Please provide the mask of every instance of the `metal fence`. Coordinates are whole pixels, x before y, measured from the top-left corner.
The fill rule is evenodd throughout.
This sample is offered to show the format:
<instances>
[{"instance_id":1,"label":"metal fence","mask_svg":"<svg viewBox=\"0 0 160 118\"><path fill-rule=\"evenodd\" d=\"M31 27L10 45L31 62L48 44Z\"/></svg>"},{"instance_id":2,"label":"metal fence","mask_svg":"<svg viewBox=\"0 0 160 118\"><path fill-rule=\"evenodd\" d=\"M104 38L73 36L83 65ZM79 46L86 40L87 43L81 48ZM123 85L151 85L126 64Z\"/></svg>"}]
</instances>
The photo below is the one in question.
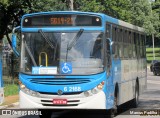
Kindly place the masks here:
<instances>
[{"instance_id":1,"label":"metal fence","mask_svg":"<svg viewBox=\"0 0 160 118\"><path fill-rule=\"evenodd\" d=\"M15 57L12 51L7 51L9 52L3 52L2 62L3 64L3 77L4 85L9 84L18 84L18 79L19 65L19 59Z\"/></svg>"}]
</instances>

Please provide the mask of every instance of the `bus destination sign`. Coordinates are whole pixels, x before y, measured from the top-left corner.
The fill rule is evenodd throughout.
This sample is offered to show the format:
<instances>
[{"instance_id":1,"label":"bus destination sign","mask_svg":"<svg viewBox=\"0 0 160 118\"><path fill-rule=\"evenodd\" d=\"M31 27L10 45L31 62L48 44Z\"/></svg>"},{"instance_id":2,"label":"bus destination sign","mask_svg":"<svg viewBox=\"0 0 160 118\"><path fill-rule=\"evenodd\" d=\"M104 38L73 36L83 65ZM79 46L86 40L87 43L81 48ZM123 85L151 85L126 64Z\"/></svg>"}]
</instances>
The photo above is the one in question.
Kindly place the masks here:
<instances>
[{"instance_id":1,"label":"bus destination sign","mask_svg":"<svg viewBox=\"0 0 160 118\"><path fill-rule=\"evenodd\" d=\"M63 25L68 24L69 25L73 24L72 18L70 17L59 17L61 18L57 17L59 18L55 17L51 17L50 19L50 23L54 25Z\"/></svg>"},{"instance_id":2,"label":"bus destination sign","mask_svg":"<svg viewBox=\"0 0 160 118\"><path fill-rule=\"evenodd\" d=\"M51 27L62 26L60 27L69 26L101 26L102 24L101 18L98 16L82 15L78 15L62 14L53 14L55 15L51 14L53 15L45 15L31 16L25 17L23 20L23 27Z\"/></svg>"}]
</instances>

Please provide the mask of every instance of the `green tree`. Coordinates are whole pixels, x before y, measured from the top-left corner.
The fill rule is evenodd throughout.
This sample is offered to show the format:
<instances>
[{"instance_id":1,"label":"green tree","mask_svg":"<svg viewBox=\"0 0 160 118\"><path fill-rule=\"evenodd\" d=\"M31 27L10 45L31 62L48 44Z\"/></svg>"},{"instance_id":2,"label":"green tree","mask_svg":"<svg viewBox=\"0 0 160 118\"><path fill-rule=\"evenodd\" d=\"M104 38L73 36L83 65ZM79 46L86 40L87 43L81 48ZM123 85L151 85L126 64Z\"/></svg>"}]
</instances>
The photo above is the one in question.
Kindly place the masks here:
<instances>
[{"instance_id":1,"label":"green tree","mask_svg":"<svg viewBox=\"0 0 160 118\"><path fill-rule=\"evenodd\" d=\"M122 20L127 22L131 22L131 10L130 12L131 5L131 1L129 0L105 0L103 1L103 5L105 8L104 13L106 13L106 14L111 16Z\"/></svg>"},{"instance_id":2,"label":"green tree","mask_svg":"<svg viewBox=\"0 0 160 118\"><path fill-rule=\"evenodd\" d=\"M85 11L98 12L104 13L113 17L129 22L131 22L131 13L130 9L131 5L131 1L129 0L89 0L91 1L85 0L80 1L78 0L74 0L74 6L75 10Z\"/></svg>"},{"instance_id":3,"label":"green tree","mask_svg":"<svg viewBox=\"0 0 160 118\"><path fill-rule=\"evenodd\" d=\"M89 0L91 1L87 0L80 0L82 1L78 0L74 0L74 10L84 11L89 12L103 12L105 8L104 7L101 3L101 0Z\"/></svg>"},{"instance_id":4,"label":"green tree","mask_svg":"<svg viewBox=\"0 0 160 118\"><path fill-rule=\"evenodd\" d=\"M146 33L149 35L150 35L156 32L155 26L156 26L158 21L157 14L156 14L153 12L152 11L151 3L147 0L131 0L132 7L131 8L131 15L132 13L131 19L132 19L131 23L138 26L145 28Z\"/></svg>"},{"instance_id":5,"label":"green tree","mask_svg":"<svg viewBox=\"0 0 160 118\"><path fill-rule=\"evenodd\" d=\"M156 20L157 21L153 20L155 29L156 30L155 35L156 37L160 39L160 0L156 0L152 2L152 7L153 17L157 16L155 17L158 19Z\"/></svg>"},{"instance_id":6,"label":"green tree","mask_svg":"<svg viewBox=\"0 0 160 118\"><path fill-rule=\"evenodd\" d=\"M23 15L27 13L40 12L59 10L66 10L68 9L67 5L67 1L65 0L32 0L1 0L0 3L0 39L2 39L5 34L6 36L8 41L11 46L11 41L9 35L14 27L20 25L20 20L22 16Z\"/></svg>"},{"instance_id":7,"label":"green tree","mask_svg":"<svg viewBox=\"0 0 160 118\"><path fill-rule=\"evenodd\" d=\"M68 9L66 3L66 1L64 0L27 0L26 4L21 4L24 5L25 9L24 8L25 13L41 12L52 11L54 11L59 10L57 11L63 10L63 11Z\"/></svg>"}]
</instances>

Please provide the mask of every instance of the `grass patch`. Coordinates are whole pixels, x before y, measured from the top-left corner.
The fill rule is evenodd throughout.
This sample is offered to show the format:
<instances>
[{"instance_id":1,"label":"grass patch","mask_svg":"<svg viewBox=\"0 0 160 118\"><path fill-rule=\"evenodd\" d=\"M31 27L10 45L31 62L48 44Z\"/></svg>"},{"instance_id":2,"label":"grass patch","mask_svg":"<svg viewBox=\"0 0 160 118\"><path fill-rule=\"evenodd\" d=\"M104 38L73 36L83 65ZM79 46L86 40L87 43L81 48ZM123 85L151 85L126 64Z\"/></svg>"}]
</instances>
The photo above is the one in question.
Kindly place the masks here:
<instances>
[{"instance_id":1,"label":"grass patch","mask_svg":"<svg viewBox=\"0 0 160 118\"><path fill-rule=\"evenodd\" d=\"M153 48L146 48L146 52L148 53L149 52L153 52ZM160 48L154 48L155 52L160 52Z\"/></svg>"},{"instance_id":2,"label":"grass patch","mask_svg":"<svg viewBox=\"0 0 160 118\"><path fill-rule=\"evenodd\" d=\"M147 55L146 53L147 57L153 57L153 53L147 53ZM157 57L160 57L160 53L155 53L156 58Z\"/></svg>"},{"instance_id":3,"label":"grass patch","mask_svg":"<svg viewBox=\"0 0 160 118\"><path fill-rule=\"evenodd\" d=\"M147 61L148 60L152 61L153 59L153 57L147 57ZM160 60L160 57L155 57L155 60Z\"/></svg>"},{"instance_id":4,"label":"grass patch","mask_svg":"<svg viewBox=\"0 0 160 118\"><path fill-rule=\"evenodd\" d=\"M153 56L153 48L146 48L146 52L147 62L150 64L153 59L154 61ZM160 60L160 48L154 48L155 52L155 58L156 60Z\"/></svg>"},{"instance_id":5,"label":"grass patch","mask_svg":"<svg viewBox=\"0 0 160 118\"><path fill-rule=\"evenodd\" d=\"M4 96L7 97L5 96L17 95L19 91L18 90L18 85L12 84L14 85L6 85L4 88Z\"/></svg>"}]
</instances>

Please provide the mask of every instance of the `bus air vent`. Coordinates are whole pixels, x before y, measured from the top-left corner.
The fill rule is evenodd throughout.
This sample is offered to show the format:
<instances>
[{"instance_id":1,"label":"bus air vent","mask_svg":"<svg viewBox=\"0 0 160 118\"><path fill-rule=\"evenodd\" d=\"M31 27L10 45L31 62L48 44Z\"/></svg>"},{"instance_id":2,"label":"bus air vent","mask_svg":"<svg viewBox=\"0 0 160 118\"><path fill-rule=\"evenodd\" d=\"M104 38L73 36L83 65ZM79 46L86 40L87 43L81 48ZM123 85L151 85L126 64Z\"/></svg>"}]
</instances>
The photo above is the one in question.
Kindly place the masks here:
<instances>
[{"instance_id":1,"label":"bus air vent","mask_svg":"<svg viewBox=\"0 0 160 118\"><path fill-rule=\"evenodd\" d=\"M71 78L73 79L69 78L61 79L57 78L59 79L55 78L54 79L50 78L44 78L46 79L38 78L34 78L29 80L31 81L29 82L38 84L53 85L70 85L81 84L90 82L90 80L88 79L83 79L85 78L81 79L77 79Z\"/></svg>"}]
</instances>

